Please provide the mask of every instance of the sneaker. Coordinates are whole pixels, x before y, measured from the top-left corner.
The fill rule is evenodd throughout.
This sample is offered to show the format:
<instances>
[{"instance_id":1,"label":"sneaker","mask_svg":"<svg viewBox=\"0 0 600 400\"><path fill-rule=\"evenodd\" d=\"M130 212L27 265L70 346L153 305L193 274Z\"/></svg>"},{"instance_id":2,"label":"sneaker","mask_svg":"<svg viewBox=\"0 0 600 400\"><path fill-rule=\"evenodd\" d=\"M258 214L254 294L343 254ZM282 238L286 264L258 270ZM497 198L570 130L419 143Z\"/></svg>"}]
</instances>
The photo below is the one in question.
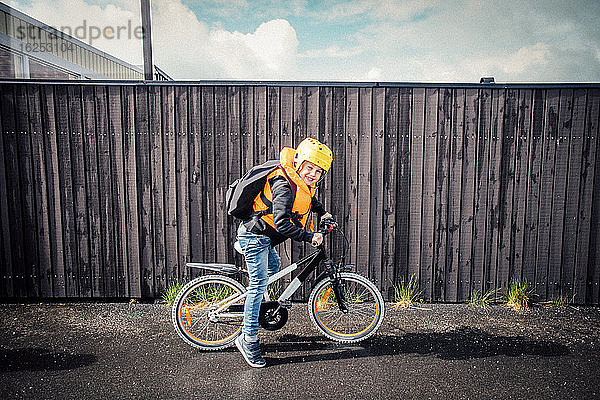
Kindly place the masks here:
<instances>
[{"instance_id":1,"label":"sneaker","mask_svg":"<svg viewBox=\"0 0 600 400\"><path fill-rule=\"evenodd\" d=\"M254 342L250 342L245 340L244 334L240 334L235 341L236 346L242 354L247 363L251 366L257 368L264 367L266 363L261 354L260 346L259 341Z\"/></svg>"}]
</instances>

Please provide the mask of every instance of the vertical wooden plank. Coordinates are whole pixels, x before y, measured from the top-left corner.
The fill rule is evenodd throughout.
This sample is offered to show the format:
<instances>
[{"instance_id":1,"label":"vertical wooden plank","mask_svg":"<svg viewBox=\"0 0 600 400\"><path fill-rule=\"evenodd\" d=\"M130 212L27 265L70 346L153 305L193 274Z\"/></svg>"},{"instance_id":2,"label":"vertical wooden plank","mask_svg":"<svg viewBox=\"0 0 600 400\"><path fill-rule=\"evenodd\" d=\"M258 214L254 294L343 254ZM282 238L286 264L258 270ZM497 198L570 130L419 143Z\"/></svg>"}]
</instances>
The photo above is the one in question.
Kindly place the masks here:
<instances>
[{"instance_id":1,"label":"vertical wooden plank","mask_svg":"<svg viewBox=\"0 0 600 400\"><path fill-rule=\"evenodd\" d=\"M491 134L489 168L489 193L487 206L488 210L486 260L486 283L485 290L492 288L499 289L498 274L498 258L500 242L501 195L502 177L502 158L503 130L505 99L505 90L501 89L492 92L493 97L491 119Z\"/></svg>"},{"instance_id":2,"label":"vertical wooden plank","mask_svg":"<svg viewBox=\"0 0 600 400\"><path fill-rule=\"evenodd\" d=\"M600 185L600 146L597 145L600 125L600 90L591 88L588 92L588 111L586 115L585 141L583 150L582 173L582 187L580 203L580 226L578 240L577 254L575 303L585 302L587 304L598 304L600 293L600 197L599 189Z\"/></svg>"},{"instance_id":3,"label":"vertical wooden plank","mask_svg":"<svg viewBox=\"0 0 600 400\"><path fill-rule=\"evenodd\" d=\"M342 87L334 87L332 91L332 108L331 121L332 123L331 138L325 142L331 149L333 153L334 167L330 170L329 183L332 184L330 194L331 202L327 210L337 218L342 227L342 230L347 231L346 208L346 165L344 161L345 157L345 127L346 105L346 88ZM341 255L343 251L344 239L339 235L332 235L330 242L331 244L330 250L332 255Z\"/></svg>"},{"instance_id":4,"label":"vertical wooden plank","mask_svg":"<svg viewBox=\"0 0 600 400\"><path fill-rule=\"evenodd\" d=\"M227 119L228 154L228 174L227 185L225 191L230 183L241 177L244 172L241 167L242 163L241 155L240 120L241 111L240 110L240 86L229 86L227 92ZM233 261L237 253L233 248L233 244L236 240L237 226L233 217L227 215L225 208L225 192L221 206L223 208L228 228L228 235L225 242L227 260Z\"/></svg>"},{"instance_id":5,"label":"vertical wooden plank","mask_svg":"<svg viewBox=\"0 0 600 400\"><path fill-rule=\"evenodd\" d=\"M436 149L437 140L439 89L426 89L425 98L424 140L423 147L423 173L422 177L423 183L422 214L421 259L421 265L422 271L420 279L420 285L425 299L429 300L433 300L433 281L434 277L433 273L434 249L434 226L436 218L435 211L435 193L437 156Z\"/></svg>"},{"instance_id":6,"label":"vertical wooden plank","mask_svg":"<svg viewBox=\"0 0 600 400\"><path fill-rule=\"evenodd\" d=\"M106 163L106 170L109 174L106 184L110 186L111 197L107 200L107 207L111 207L111 210L106 210L107 215L111 214L111 219L106 221L110 247L107 248L114 260L114 264L105 264L105 269L110 271L114 296L121 297L126 297L130 295L130 285L131 273L129 269L139 265L139 253L133 250L138 247L128 248L128 241L134 241L131 246L137 246L137 230L134 237L130 237L133 221L132 215L136 210L132 210L133 204L130 196L136 196L135 183L135 158L134 139L135 132L132 118L128 115L132 106L132 91L130 87L127 92L123 92L121 87L112 85L107 87L108 124L105 132L107 136L106 145L110 150L110 155Z\"/></svg>"},{"instance_id":7,"label":"vertical wooden plank","mask_svg":"<svg viewBox=\"0 0 600 400\"><path fill-rule=\"evenodd\" d=\"M414 88L413 95L410 147L410 202L408 264L408 278L415 277L418 283L422 291L421 280L422 269L421 256L422 218L423 186L423 169L424 147L425 117L426 93L424 88Z\"/></svg>"},{"instance_id":8,"label":"vertical wooden plank","mask_svg":"<svg viewBox=\"0 0 600 400\"><path fill-rule=\"evenodd\" d=\"M86 167L86 174L87 212L89 231L89 257L91 280L91 296L96 297L100 297L103 292L102 257L102 233L100 213L99 176L97 146L97 137L102 133L97 131L95 111L95 94L93 86L84 85L82 88L82 105L83 109L82 114L83 124L82 124L84 144L84 160Z\"/></svg>"},{"instance_id":9,"label":"vertical wooden plank","mask_svg":"<svg viewBox=\"0 0 600 400\"><path fill-rule=\"evenodd\" d=\"M19 277L24 260L24 252L22 238L21 197L18 156L18 147L15 117L16 110L14 97L16 88L14 85L3 85L2 95L0 104L2 117L2 124L4 131L4 166L6 198L6 212L3 226L8 231L5 240L7 251L11 256L8 260L5 270L7 278L4 285L7 296L12 297L24 297L23 282Z\"/></svg>"},{"instance_id":10,"label":"vertical wooden plank","mask_svg":"<svg viewBox=\"0 0 600 400\"><path fill-rule=\"evenodd\" d=\"M4 84L0 86L0 98L2 101L0 108L0 231L2 235L0 243L0 297L4 298L12 296L12 266L11 239L9 226L8 199L6 174L7 168L5 158L5 139L9 134L5 127L4 119L6 118L4 105L8 85ZM46 276L41 277L42 281L41 285L43 293L45 286L44 282L48 274L46 269L41 272L46 272ZM50 294L51 294L51 276L48 277Z\"/></svg>"},{"instance_id":11,"label":"vertical wooden plank","mask_svg":"<svg viewBox=\"0 0 600 400\"><path fill-rule=\"evenodd\" d=\"M355 263L357 258L357 245L356 241L357 233L358 214L360 207L358 200L358 169L359 159L358 155L359 147L359 88L348 88L346 98L345 135L345 151L346 189L345 200L346 202L344 220L345 228L345 233L350 243L349 253L347 259L347 263Z\"/></svg>"},{"instance_id":12,"label":"vertical wooden plank","mask_svg":"<svg viewBox=\"0 0 600 400\"><path fill-rule=\"evenodd\" d=\"M516 136L515 169L515 182L513 212L513 223L512 234L514 237L513 254L512 258L514 267L512 275L520 279L524 279L523 268L523 252L526 222L525 220L526 212L526 206L528 195L528 182L529 150L532 139L531 131L532 101L532 90L521 90L519 93L518 116L518 122ZM529 284L533 283L533 279L528 279ZM530 269L530 265L525 267Z\"/></svg>"},{"instance_id":13,"label":"vertical wooden plank","mask_svg":"<svg viewBox=\"0 0 600 400\"><path fill-rule=\"evenodd\" d=\"M135 135L136 177L137 183L136 187L138 214L139 262L138 266L140 279L138 287L134 285L137 292L132 291L132 296L150 297L154 296L153 243L152 216L152 190L150 133L150 123L148 86L135 86L135 97Z\"/></svg>"},{"instance_id":14,"label":"vertical wooden plank","mask_svg":"<svg viewBox=\"0 0 600 400\"><path fill-rule=\"evenodd\" d=\"M80 297L90 297L92 294L92 276L90 262L88 210L86 184L87 166L85 162L84 146L82 98L82 86L68 86L69 108L69 121L71 133L71 144L72 160L74 207L75 220L76 246L77 252L73 255L77 261L77 270L79 294Z\"/></svg>"},{"instance_id":15,"label":"vertical wooden plank","mask_svg":"<svg viewBox=\"0 0 600 400\"><path fill-rule=\"evenodd\" d=\"M283 122L281 122L281 106L282 108L280 93L281 89L278 87L266 87L266 135L265 148L266 160L272 160L279 159L280 149L280 135ZM289 243L277 246L277 250L282 260L282 264L284 265L290 262L291 256L285 253L286 245L289 247ZM289 282L289 275L281 281L283 285Z\"/></svg>"},{"instance_id":16,"label":"vertical wooden plank","mask_svg":"<svg viewBox=\"0 0 600 400\"><path fill-rule=\"evenodd\" d=\"M294 141L293 132L295 120L294 109L294 87L282 87L280 90L280 112L279 123L280 123L278 135L279 137L280 149L284 147L294 147ZM282 266L290 265L294 261L299 259L300 248L297 243L293 243L290 239L279 245L277 250L282 262ZM299 271L294 271L293 273L286 276L280 281L283 286L287 286L293 277ZM277 133L273 130L273 134Z\"/></svg>"},{"instance_id":17,"label":"vertical wooden plank","mask_svg":"<svg viewBox=\"0 0 600 400\"><path fill-rule=\"evenodd\" d=\"M267 87L267 105L266 144L266 153L267 157L265 161L268 160L279 159L279 154L281 149L279 137L280 129L280 88L276 87Z\"/></svg>"},{"instance_id":18,"label":"vertical wooden plank","mask_svg":"<svg viewBox=\"0 0 600 400\"><path fill-rule=\"evenodd\" d=\"M523 278L534 283L534 288L542 288L538 283L538 278L537 274L539 266L537 263L537 240L539 228L538 218L540 214L541 186L541 179L543 156L545 112L545 104L546 90L537 89L533 91L532 100L532 111L531 132L529 150L527 185L527 198L524 231L525 229L523 248ZM545 283L544 285L544 296L545 294Z\"/></svg>"},{"instance_id":19,"label":"vertical wooden plank","mask_svg":"<svg viewBox=\"0 0 600 400\"><path fill-rule=\"evenodd\" d=\"M397 174L398 154L398 129L399 107L399 88L389 88L385 90L385 106L383 148L382 156L383 168L382 167L383 183L383 220L382 243L382 286L384 298L388 299L392 299L394 295L394 270L397 263L396 244L396 235L397 223L396 219L397 211L397 191L398 178Z\"/></svg>"},{"instance_id":20,"label":"vertical wooden plank","mask_svg":"<svg viewBox=\"0 0 600 400\"><path fill-rule=\"evenodd\" d=\"M373 280L377 286L381 289L384 283L382 273L383 225L384 203L384 184L383 180L385 115L385 88L374 88L372 99L372 125L371 148L371 188L370 211L369 278Z\"/></svg>"},{"instance_id":21,"label":"vertical wooden plank","mask_svg":"<svg viewBox=\"0 0 600 400\"><path fill-rule=\"evenodd\" d=\"M254 91L254 111L255 115L254 124L254 130L256 146L254 158L257 165L266 162L268 159L267 145L268 141L267 134L268 136L267 120L268 116L267 95L267 88L263 86L257 86Z\"/></svg>"},{"instance_id":22,"label":"vertical wooden plank","mask_svg":"<svg viewBox=\"0 0 600 400\"><path fill-rule=\"evenodd\" d=\"M565 210L565 202L567 183L569 155L570 128L573 122L573 90L569 89L565 90L561 90L560 97L559 115L558 124L558 136L556 140L554 186L550 235L550 251L548 283L548 298L553 299L560 293L561 285L561 274L563 257L563 237Z\"/></svg>"},{"instance_id":23,"label":"vertical wooden plank","mask_svg":"<svg viewBox=\"0 0 600 400\"><path fill-rule=\"evenodd\" d=\"M445 281L447 270L446 265L448 256L447 252L448 228L448 209L450 145L452 138L452 104L453 106L452 92L448 87L439 94L437 134L437 158L435 166L435 180L433 236L433 263L432 267L433 277L433 288L432 297L434 301L442 301L447 297Z\"/></svg>"},{"instance_id":24,"label":"vertical wooden plank","mask_svg":"<svg viewBox=\"0 0 600 400\"><path fill-rule=\"evenodd\" d=\"M292 143L293 147L297 147L298 144L307 137L307 91L306 87L294 87L293 92L293 112L292 135ZM292 258L296 261L304 256L307 248L309 244L291 241ZM305 289L309 290L311 288L304 286L294 294L294 299L307 301L308 297L308 294L305 295ZM310 231L311 214L306 224L308 224L306 229ZM291 274L294 278L299 271L298 269Z\"/></svg>"},{"instance_id":25,"label":"vertical wooden plank","mask_svg":"<svg viewBox=\"0 0 600 400\"><path fill-rule=\"evenodd\" d=\"M190 259L194 262L204 262L204 254L203 237L205 234L203 227L203 217L207 206L203 203L203 160L202 143L203 139L202 120L202 92L200 86L195 85L189 87L189 116L190 124L189 128L190 134L189 146L190 182L190 245L191 254ZM191 271L185 271L186 274Z\"/></svg>"},{"instance_id":26,"label":"vertical wooden plank","mask_svg":"<svg viewBox=\"0 0 600 400\"><path fill-rule=\"evenodd\" d=\"M333 139L333 89L330 87L321 87L319 91L319 135L318 139L329 146L334 151L332 143ZM331 200L334 176L332 174L334 169L332 169L324 181L320 186L320 199L326 210L331 213L336 218L340 218L332 210L332 200ZM332 168L338 168L336 163L335 152ZM331 237L325 239L331 245Z\"/></svg>"},{"instance_id":27,"label":"vertical wooden plank","mask_svg":"<svg viewBox=\"0 0 600 400\"><path fill-rule=\"evenodd\" d=\"M463 165L465 161L464 128L464 119L465 89L453 89L451 129L448 133L449 139L449 160L448 207L448 224L447 228L448 242L445 275L445 293L444 300L450 302L455 302L459 301L458 294L460 275L460 246L462 233L461 228L462 223L461 216L462 189Z\"/></svg>"},{"instance_id":28,"label":"vertical wooden plank","mask_svg":"<svg viewBox=\"0 0 600 400\"><path fill-rule=\"evenodd\" d=\"M465 301L470 297L473 268L473 242L474 220L476 165L477 150L479 106L479 92L475 89L467 89L465 93L464 114L464 131L457 130L456 135L462 135L462 182L459 253L457 301Z\"/></svg>"},{"instance_id":29,"label":"vertical wooden plank","mask_svg":"<svg viewBox=\"0 0 600 400\"><path fill-rule=\"evenodd\" d=\"M12 296L12 262L11 241L9 225L8 200L8 193L6 176L7 166L7 162L4 156L5 147L4 142L8 140L9 134L5 120L8 116L6 115L8 102L6 98L11 86L4 84L0 86L0 98L2 101L0 104L0 232L2 232L2 240L0 243L0 274L0 296L4 298ZM9 120L8 126L12 125Z\"/></svg>"},{"instance_id":30,"label":"vertical wooden plank","mask_svg":"<svg viewBox=\"0 0 600 400\"><path fill-rule=\"evenodd\" d=\"M571 128L569 133L570 139L568 151L568 174L566 192L565 207L562 266L561 285L559 291L563 294L571 298L576 294L575 289L575 280L577 245L577 237L579 233L579 222L578 218L580 203L579 204L582 172L582 152L584 144L584 133L587 104L587 89L579 89L574 91L573 95L572 118Z\"/></svg>"},{"instance_id":31,"label":"vertical wooden plank","mask_svg":"<svg viewBox=\"0 0 600 400\"><path fill-rule=\"evenodd\" d=\"M255 165L255 160L254 156L255 152L255 134L254 129L255 125L254 114L254 87L248 86L242 86L240 89L240 148L241 166L240 173L243 174Z\"/></svg>"},{"instance_id":32,"label":"vertical wooden plank","mask_svg":"<svg viewBox=\"0 0 600 400\"><path fill-rule=\"evenodd\" d=\"M161 86L162 106L162 114L161 121L163 140L163 170L164 184L163 188L165 229L165 257L167 278L166 285L179 278L178 230L179 222L177 212L177 186L176 163L177 156L176 152L175 127L175 95L173 86ZM209 190L215 190L214 187Z\"/></svg>"},{"instance_id":33,"label":"vertical wooden plank","mask_svg":"<svg viewBox=\"0 0 600 400\"><path fill-rule=\"evenodd\" d=\"M65 274L66 297L78 297L77 276L77 251L73 186L71 143L71 138L69 126L69 103L67 90L67 86L57 86L55 91L57 134L57 150L60 185L61 205L64 240Z\"/></svg>"},{"instance_id":34,"label":"vertical wooden plank","mask_svg":"<svg viewBox=\"0 0 600 400\"><path fill-rule=\"evenodd\" d=\"M410 196L411 174L411 114L413 89L407 88L401 88L399 94L398 138L397 188L396 199L396 260L393 279L395 283L408 277L409 265L410 215L411 209Z\"/></svg>"},{"instance_id":35,"label":"vertical wooden plank","mask_svg":"<svg viewBox=\"0 0 600 400\"><path fill-rule=\"evenodd\" d=\"M492 95L491 90L485 89L480 91L479 97L478 114L478 122L476 140L476 147L477 145L475 164L476 171L475 180L475 196L474 211L473 234L473 252L472 289L482 292L486 286L485 270L486 260L486 243L491 239L487 237L488 203L489 167L489 151L490 153Z\"/></svg>"},{"instance_id":36,"label":"vertical wooden plank","mask_svg":"<svg viewBox=\"0 0 600 400\"><path fill-rule=\"evenodd\" d=\"M48 189L48 212L49 234L50 252L52 268L50 272L51 278L52 295L55 297L63 297L66 295L65 286L65 262L63 250L63 226L60 212L61 208L60 186L58 162L57 141L55 104L54 97L54 87L50 85L42 86L41 93L42 117L42 122L44 129L46 168L46 178Z\"/></svg>"},{"instance_id":37,"label":"vertical wooden plank","mask_svg":"<svg viewBox=\"0 0 600 400\"><path fill-rule=\"evenodd\" d=\"M509 277L513 274L514 268L514 249L515 233L513 219L513 203L515 180L515 160L518 120L518 105L519 93L517 89L506 90L505 107L502 130L498 131L502 138L500 168L500 185L498 218L499 240L498 246L497 277L497 286L501 291L505 291L508 287Z\"/></svg>"},{"instance_id":38,"label":"vertical wooden plank","mask_svg":"<svg viewBox=\"0 0 600 400\"><path fill-rule=\"evenodd\" d=\"M256 161L256 150L255 146L256 140L254 129L255 128L254 111L254 87L246 86L239 87L240 93L240 156L241 160L240 171L240 176L253 167ZM242 265L244 260L242 256L235 251L233 251L236 262L236 265ZM235 220L233 233L235 237L240 220Z\"/></svg>"},{"instance_id":39,"label":"vertical wooden plank","mask_svg":"<svg viewBox=\"0 0 600 400\"><path fill-rule=\"evenodd\" d=\"M23 235L22 240L29 245L27 249L24 253L24 264L21 266L22 270L24 294L27 297L38 297L40 289L39 276L39 263L38 250L36 245L38 241L37 236L37 229L32 162L32 147L31 142L32 132L30 129L30 119L33 115L28 104L27 86L23 85L16 86L15 107L15 113L19 160L19 166L22 207L22 223Z\"/></svg>"},{"instance_id":40,"label":"vertical wooden plank","mask_svg":"<svg viewBox=\"0 0 600 400\"><path fill-rule=\"evenodd\" d=\"M96 126L98 155L99 197L100 207L101 239L102 247L101 251L102 257L102 274L103 280L101 297L117 297L116 263L121 261L115 256L117 252L113 227L114 216L113 209L113 192L111 163L114 159L111 150L109 129L115 129L110 127L108 111L109 104L107 88L103 86L96 86ZM117 91L117 95L111 95L109 99L119 102L111 107L120 107L120 96ZM120 118L118 118L119 123L120 127ZM124 253L120 251L119 255Z\"/></svg>"},{"instance_id":41,"label":"vertical wooden plank","mask_svg":"<svg viewBox=\"0 0 600 400\"><path fill-rule=\"evenodd\" d=\"M32 135L32 151L35 210L37 222L37 240L39 259L38 269L40 286L39 296L44 297L52 297L52 260L50 252L50 229L48 213L48 183L46 179L46 161L44 139L46 135L46 131L42 118L41 93L39 84L30 87L28 91L29 111L29 117ZM0 142L0 169L5 172L2 145ZM6 192L6 186L2 190L4 173L0 173L0 197L5 197L1 194ZM0 127L0 141L4 133ZM4 208L6 198L0 202Z\"/></svg>"},{"instance_id":42,"label":"vertical wooden plank","mask_svg":"<svg viewBox=\"0 0 600 400\"><path fill-rule=\"evenodd\" d=\"M319 132L319 111L320 107L319 100L319 87L306 87L307 105L307 131L306 133L307 137L318 138Z\"/></svg>"},{"instance_id":43,"label":"vertical wooden plank","mask_svg":"<svg viewBox=\"0 0 600 400\"><path fill-rule=\"evenodd\" d=\"M166 229L165 214L164 181L163 154L164 134L162 123L162 98L160 86L149 86L148 89L149 123L148 123L150 135L150 155L151 195L153 243L153 272L154 279L153 286L155 295L160 295L166 287L168 274L166 260L166 241L165 233Z\"/></svg>"},{"instance_id":44,"label":"vertical wooden plank","mask_svg":"<svg viewBox=\"0 0 600 400\"><path fill-rule=\"evenodd\" d=\"M176 172L177 220L178 236L177 244L178 248L178 277L182 277L187 274L185 266L190 260L190 222L189 205L190 201L189 186L189 140L188 91L187 86L175 86L175 148L176 160L175 162ZM230 143L233 148L235 143Z\"/></svg>"},{"instance_id":45,"label":"vertical wooden plank","mask_svg":"<svg viewBox=\"0 0 600 400\"><path fill-rule=\"evenodd\" d=\"M217 261L216 242L216 219L215 178L215 108L214 87L210 86L202 87L202 125L203 135L202 150L204 157L202 180L204 199L206 206L203 222L205 228L204 237L204 254L206 262L212 262Z\"/></svg>"},{"instance_id":46,"label":"vertical wooden plank","mask_svg":"<svg viewBox=\"0 0 600 400\"><path fill-rule=\"evenodd\" d=\"M229 171L221 172L223 168L230 169L230 164L228 160L228 148L229 150L228 137L227 94L228 88L225 86L215 86L215 162L214 166L215 170L215 206L217 226L216 239L216 251L217 259L221 262L226 262L229 246L228 239L229 235L228 231L227 216L224 209L225 197L229 176Z\"/></svg>"},{"instance_id":47,"label":"vertical wooden plank","mask_svg":"<svg viewBox=\"0 0 600 400\"><path fill-rule=\"evenodd\" d=\"M319 138L320 110L320 101L319 88L317 87L307 87L305 92L306 94L306 137ZM314 283L314 280L317 275L317 271L311 273L304 283L304 298L306 300ZM323 191L322 187L326 185L326 181L331 180L328 173L317 189L316 196L323 203ZM311 219L315 229L318 229L316 213L311 216ZM306 244L305 247L305 251L308 251L310 245Z\"/></svg>"},{"instance_id":48,"label":"vertical wooden plank","mask_svg":"<svg viewBox=\"0 0 600 400\"><path fill-rule=\"evenodd\" d=\"M556 142L558 138L558 120L560 93L559 90L548 90L546 100L542 161L540 196L538 227L536 274L536 285L535 290L537 295L540 300L546 300L548 295L548 280L550 232L551 222L553 193L554 171L554 167L556 147Z\"/></svg>"},{"instance_id":49,"label":"vertical wooden plank","mask_svg":"<svg viewBox=\"0 0 600 400\"><path fill-rule=\"evenodd\" d=\"M358 128L358 162L357 185L358 190L357 195L358 212L357 219L357 231L353 245L357 250L355 260L357 272L368 277L369 254L370 242L370 218L371 180L371 164L372 122L371 118L372 112L372 88L359 88L359 94L358 105L359 109Z\"/></svg>"},{"instance_id":50,"label":"vertical wooden plank","mask_svg":"<svg viewBox=\"0 0 600 400\"><path fill-rule=\"evenodd\" d=\"M301 105L298 106L299 110L296 110L294 87L282 87L280 90L280 128L279 132L280 144L280 149L284 147L295 147L294 128L296 122L294 112L297 111L301 112Z\"/></svg>"}]
</instances>

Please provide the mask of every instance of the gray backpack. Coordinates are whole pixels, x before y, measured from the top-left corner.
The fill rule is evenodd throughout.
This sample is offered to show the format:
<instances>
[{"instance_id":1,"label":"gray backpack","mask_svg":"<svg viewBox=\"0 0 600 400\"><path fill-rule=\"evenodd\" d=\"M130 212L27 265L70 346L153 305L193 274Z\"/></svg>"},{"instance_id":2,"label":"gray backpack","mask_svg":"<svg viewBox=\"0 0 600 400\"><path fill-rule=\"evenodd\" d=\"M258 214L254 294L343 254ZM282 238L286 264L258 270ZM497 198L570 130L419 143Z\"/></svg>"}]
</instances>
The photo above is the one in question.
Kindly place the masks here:
<instances>
[{"instance_id":1,"label":"gray backpack","mask_svg":"<svg viewBox=\"0 0 600 400\"><path fill-rule=\"evenodd\" d=\"M266 183L269 174L281 165L279 160L271 160L259 165L255 166L248 171L240 178L230 184L226 194L226 205L228 214L244 221L251 219L254 211L253 206L254 200L258 194L262 191Z\"/></svg>"}]
</instances>

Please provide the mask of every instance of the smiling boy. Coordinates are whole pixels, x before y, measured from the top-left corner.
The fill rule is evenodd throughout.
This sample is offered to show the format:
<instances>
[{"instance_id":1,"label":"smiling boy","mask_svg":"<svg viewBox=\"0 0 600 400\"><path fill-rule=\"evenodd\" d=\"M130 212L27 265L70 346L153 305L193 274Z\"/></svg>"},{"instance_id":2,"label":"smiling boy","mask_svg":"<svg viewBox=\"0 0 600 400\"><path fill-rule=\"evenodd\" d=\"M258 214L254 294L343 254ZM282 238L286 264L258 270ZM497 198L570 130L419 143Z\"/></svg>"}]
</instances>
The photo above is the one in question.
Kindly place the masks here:
<instances>
[{"instance_id":1,"label":"smiling boy","mask_svg":"<svg viewBox=\"0 0 600 400\"><path fill-rule=\"evenodd\" d=\"M323 240L323 234L316 232L311 232L309 218L311 211L317 213L323 219L332 217L315 197L317 186L331 166L333 158L332 152L327 146L312 138L307 138L300 143L296 149L285 147L280 151L280 166L270 173L264 188L254 200L252 217L240 224L237 234L237 239L244 255L249 274L248 294L244 306L244 321L241 335L234 342L250 366L263 367L266 363L262 356L258 339L258 318L263 297L267 287L268 278L279 270L281 261L274 247L290 238L297 241L310 243L314 246L319 246Z\"/></svg>"}]
</instances>

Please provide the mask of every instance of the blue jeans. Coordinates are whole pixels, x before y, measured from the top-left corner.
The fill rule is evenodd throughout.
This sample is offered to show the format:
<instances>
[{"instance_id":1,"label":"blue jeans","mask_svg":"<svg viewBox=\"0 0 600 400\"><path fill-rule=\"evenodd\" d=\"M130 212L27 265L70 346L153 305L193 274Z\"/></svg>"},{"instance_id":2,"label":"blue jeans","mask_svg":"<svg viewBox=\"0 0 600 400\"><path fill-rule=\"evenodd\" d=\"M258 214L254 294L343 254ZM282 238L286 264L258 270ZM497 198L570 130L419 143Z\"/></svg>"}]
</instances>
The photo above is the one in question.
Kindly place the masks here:
<instances>
[{"instance_id":1,"label":"blue jeans","mask_svg":"<svg viewBox=\"0 0 600 400\"><path fill-rule=\"evenodd\" d=\"M268 278L280 270L281 261L276 251L271 245L271 241L269 237L248 232L242 222L239 227L237 233L237 239L243 251L249 274L249 281L248 292L244 307L244 319L242 333L249 335L257 335L259 326L258 321L260 306L267 288Z\"/></svg>"}]
</instances>

